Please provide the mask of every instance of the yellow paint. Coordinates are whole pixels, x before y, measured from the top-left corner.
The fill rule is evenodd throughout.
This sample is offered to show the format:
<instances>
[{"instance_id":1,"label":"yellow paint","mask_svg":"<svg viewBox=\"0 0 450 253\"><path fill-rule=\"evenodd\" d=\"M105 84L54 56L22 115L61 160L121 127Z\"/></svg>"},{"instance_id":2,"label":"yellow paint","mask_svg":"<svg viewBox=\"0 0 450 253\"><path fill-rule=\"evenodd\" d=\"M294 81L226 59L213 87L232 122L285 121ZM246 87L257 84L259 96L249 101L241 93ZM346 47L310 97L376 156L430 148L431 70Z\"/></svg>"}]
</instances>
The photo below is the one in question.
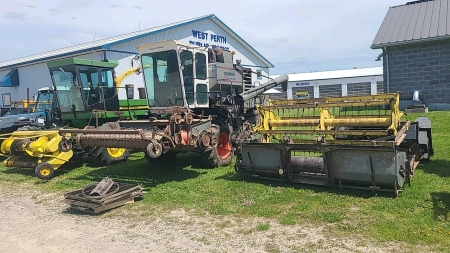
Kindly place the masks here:
<instances>
[{"instance_id":1,"label":"yellow paint","mask_svg":"<svg viewBox=\"0 0 450 253\"><path fill-rule=\"evenodd\" d=\"M148 109L148 106L129 106L131 107L126 106L123 106L119 107L120 112L121 111L125 111L129 109Z\"/></svg>"},{"instance_id":2,"label":"yellow paint","mask_svg":"<svg viewBox=\"0 0 450 253\"><path fill-rule=\"evenodd\" d=\"M136 72L137 71L141 69L141 67L135 67L137 68L132 68L127 70L124 72L119 76L114 79L115 85L116 83L116 89L118 93L119 91L119 87L120 87L122 82L127 76L135 74Z\"/></svg>"},{"instance_id":3,"label":"yellow paint","mask_svg":"<svg viewBox=\"0 0 450 253\"><path fill-rule=\"evenodd\" d=\"M26 157L33 157L37 158L37 163L40 164L45 162L50 164L56 170L70 160L73 156L73 152L71 149L67 152L60 152L59 145L63 138L57 130L46 130L44 131L18 131L14 132L2 142L0 149L1 153L5 155L9 155L11 151L11 145L14 140L21 139L28 139L29 143L22 146L24 153L23 155L15 156L10 156L2 162L7 167L12 167L15 162ZM50 169L45 167L39 171L44 176L49 175ZM70 138L70 135L66 135L66 138Z\"/></svg>"},{"instance_id":4,"label":"yellow paint","mask_svg":"<svg viewBox=\"0 0 450 253\"><path fill-rule=\"evenodd\" d=\"M269 142L271 137L278 139L286 134L285 130L278 128L283 127L291 127L299 129L293 130L292 134L302 134L301 132L305 130L303 134L313 134L312 129L319 130L323 134L333 139L332 135L337 133L336 129L340 127L376 127L396 135L399 129L401 119L403 115L399 108L400 94L396 93L386 94L362 96L339 97L297 100L269 100L267 106L258 106L257 111L259 115L259 119L254 129L255 133L261 133L264 137L264 142ZM370 115L370 113L362 115L355 114L341 116L339 115L342 108L357 107L365 107L367 106L387 106L391 111L387 110L388 114L383 111L379 114ZM353 134L358 132L364 135L380 135L380 131L352 130ZM314 116L303 116L306 110L315 110ZM288 113L289 117L281 116L287 110L293 111L293 113ZM350 133L343 131L338 131L341 133ZM311 130L306 130L309 126Z\"/></svg>"},{"instance_id":5,"label":"yellow paint","mask_svg":"<svg viewBox=\"0 0 450 253\"><path fill-rule=\"evenodd\" d=\"M125 154L126 150L125 148L107 148L107 152L111 157L115 158L119 158L123 156Z\"/></svg>"},{"instance_id":6,"label":"yellow paint","mask_svg":"<svg viewBox=\"0 0 450 253\"><path fill-rule=\"evenodd\" d=\"M51 169L44 166L45 167L42 167L39 171L39 172L42 176L46 176L50 175L51 171Z\"/></svg>"}]
</instances>

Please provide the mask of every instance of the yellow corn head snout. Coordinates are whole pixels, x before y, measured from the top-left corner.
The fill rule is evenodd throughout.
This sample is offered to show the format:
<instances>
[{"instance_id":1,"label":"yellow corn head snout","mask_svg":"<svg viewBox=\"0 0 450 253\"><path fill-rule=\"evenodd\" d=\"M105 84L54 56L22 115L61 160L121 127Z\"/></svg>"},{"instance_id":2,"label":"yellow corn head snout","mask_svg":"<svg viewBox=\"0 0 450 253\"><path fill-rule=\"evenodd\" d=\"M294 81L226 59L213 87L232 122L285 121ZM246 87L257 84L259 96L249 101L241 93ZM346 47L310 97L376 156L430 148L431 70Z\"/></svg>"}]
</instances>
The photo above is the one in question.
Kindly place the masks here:
<instances>
[{"instance_id":1,"label":"yellow corn head snout","mask_svg":"<svg viewBox=\"0 0 450 253\"><path fill-rule=\"evenodd\" d=\"M43 153L52 153L58 150L58 145L61 140L61 136L59 136L58 131L44 131L40 132L32 131L18 131L11 134L9 138L5 139L2 143L1 148L1 153L10 153L16 151L24 151L28 153L32 154L36 152ZM12 145L13 143L17 143L18 140L22 142L17 145ZM17 150L10 150L15 149Z\"/></svg>"},{"instance_id":2,"label":"yellow corn head snout","mask_svg":"<svg viewBox=\"0 0 450 253\"><path fill-rule=\"evenodd\" d=\"M2 143L0 147L0 151L4 156L8 156L8 158L4 160L3 164L7 167L37 168L41 163L46 163L48 167L51 166L53 171L57 169L68 161L73 155L73 151L69 148L62 149L61 143L62 138L57 130L49 130L45 131L17 131L7 135L0 136L0 139L3 139Z\"/></svg>"},{"instance_id":3,"label":"yellow corn head snout","mask_svg":"<svg viewBox=\"0 0 450 253\"><path fill-rule=\"evenodd\" d=\"M268 105L257 107L260 116L254 131L264 135L263 142L270 142L271 138L279 139L282 136L288 134L292 137L299 139L299 135L303 136L308 135L316 137L320 135L326 136L333 140L336 135L347 135L351 129L351 135L368 136L380 136L395 135L400 127L400 120L403 114L399 109L399 93L389 94L328 98L293 100L279 100L269 101Z\"/></svg>"}]
</instances>

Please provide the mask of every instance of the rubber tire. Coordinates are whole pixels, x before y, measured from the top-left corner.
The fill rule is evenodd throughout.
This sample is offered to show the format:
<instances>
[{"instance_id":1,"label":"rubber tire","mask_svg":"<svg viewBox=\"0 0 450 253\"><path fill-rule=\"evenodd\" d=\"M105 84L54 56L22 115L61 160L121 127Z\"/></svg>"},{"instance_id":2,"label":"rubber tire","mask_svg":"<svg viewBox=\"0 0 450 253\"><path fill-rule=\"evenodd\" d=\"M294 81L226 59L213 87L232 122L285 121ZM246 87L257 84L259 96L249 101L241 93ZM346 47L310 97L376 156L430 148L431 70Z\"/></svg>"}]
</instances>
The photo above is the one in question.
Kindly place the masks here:
<instances>
[{"instance_id":1,"label":"rubber tire","mask_svg":"<svg viewBox=\"0 0 450 253\"><path fill-rule=\"evenodd\" d=\"M54 168L51 164L47 163L40 163L35 169L35 174L38 178L47 180L51 179L54 173ZM48 167L49 170L50 168L50 174L48 175L42 175L40 172L40 171L42 167Z\"/></svg>"},{"instance_id":2,"label":"rubber tire","mask_svg":"<svg viewBox=\"0 0 450 253\"><path fill-rule=\"evenodd\" d=\"M96 148L92 148L90 152L90 153L93 157L94 161L101 166L106 166L114 164L122 161L127 160L130 155L130 150L128 149L127 148L123 155L117 158L111 156L108 152L106 147L98 147Z\"/></svg>"},{"instance_id":3,"label":"rubber tire","mask_svg":"<svg viewBox=\"0 0 450 253\"><path fill-rule=\"evenodd\" d=\"M157 158L152 158L145 152L144 151L144 156L150 164L151 163L169 163L175 160L178 153L174 152L169 152L162 154Z\"/></svg>"},{"instance_id":4,"label":"rubber tire","mask_svg":"<svg viewBox=\"0 0 450 253\"><path fill-rule=\"evenodd\" d=\"M216 168L221 166L225 166L231 163L234 155L234 152L232 148L229 156L224 159L220 157L218 153L217 148L210 146L201 153L201 161L204 167L207 168ZM217 139L222 132L227 132L230 136L231 131L231 127L227 125L223 125L220 127L216 125L213 125L213 127L217 127L219 130L216 134ZM231 140L229 140L230 142L230 146L231 144Z\"/></svg>"},{"instance_id":5,"label":"rubber tire","mask_svg":"<svg viewBox=\"0 0 450 253\"><path fill-rule=\"evenodd\" d=\"M93 158L94 162L101 166L106 166L114 164L122 161L127 160L130 155L131 151L131 149L126 149L125 153L121 156L117 158L113 157L109 155L106 147L90 147L88 148L90 156ZM118 127L120 128L117 122L110 122L100 125L98 129L103 130L109 130L113 128L109 125L111 124L115 124L117 128Z\"/></svg>"}]
</instances>

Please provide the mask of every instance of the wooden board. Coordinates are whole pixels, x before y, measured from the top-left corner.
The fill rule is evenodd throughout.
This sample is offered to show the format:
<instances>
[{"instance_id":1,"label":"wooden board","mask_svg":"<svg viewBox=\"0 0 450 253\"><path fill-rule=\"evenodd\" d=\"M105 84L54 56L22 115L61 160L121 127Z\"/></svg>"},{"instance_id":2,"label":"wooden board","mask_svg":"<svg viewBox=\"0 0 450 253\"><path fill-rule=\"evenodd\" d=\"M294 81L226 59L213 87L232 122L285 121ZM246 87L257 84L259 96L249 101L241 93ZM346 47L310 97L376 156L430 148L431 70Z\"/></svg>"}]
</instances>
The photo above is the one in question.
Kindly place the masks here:
<instances>
[{"instance_id":1,"label":"wooden board","mask_svg":"<svg viewBox=\"0 0 450 253\"><path fill-rule=\"evenodd\" d=\"M94 207L93 206L89 207L82 206L78 205L70 205L70 208L81 211L91 213L97 214L101 212L115 208L121 206L131 203L134 203L134 198L127 198L125 199L119 200L108 204L106 205L101 205Z\"/></svg>"}]
</instances>

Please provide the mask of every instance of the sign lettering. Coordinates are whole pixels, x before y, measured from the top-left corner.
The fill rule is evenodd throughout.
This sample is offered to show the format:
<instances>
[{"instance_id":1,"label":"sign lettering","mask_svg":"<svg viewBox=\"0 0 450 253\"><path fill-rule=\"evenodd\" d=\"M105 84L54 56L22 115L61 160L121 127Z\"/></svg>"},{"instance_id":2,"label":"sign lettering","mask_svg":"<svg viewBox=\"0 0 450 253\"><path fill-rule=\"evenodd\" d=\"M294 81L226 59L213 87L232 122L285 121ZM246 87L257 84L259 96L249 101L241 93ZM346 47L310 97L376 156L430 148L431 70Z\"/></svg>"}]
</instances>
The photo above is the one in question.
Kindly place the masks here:
<instances>
[{"instance_id":1,"label":"sign lettering","mask_svg":"<svg viewBox=\"0 0 450 253\"><path fill-rule=\"evenodd\" d=\"M225 44L227 43L227 38L224 36L217 35L213 34L208 34L208 33L195 30L192 30L192 36L195 38L208 41ZM208 40L208 35L210 35L209 38Z\"/></svg>"},{"instance_id":2,"label":"sign lettering","mask_svg":"<svg viewBox=\"0 0 450 253\"><path fill-rule=\"evenodd\" d=\"M311 84L308 82L299 82L294 85L296 86L306 86Z\"/></svg>"},{"instance_id":3,"label":"sign lettering","mask_svg":"<svg viewBox=\"0 0 450 253\"><path fill-rule=\"evenodd\" d=\"M221 48L222 50L229 51L229 47L221 45L211 44L208 43L214 43L227 44L227 37L209 33L196 30L192 30L192 37L195 39L204 40L202 41L198 41L190 40L189 43L193 45L204 47L210 47L213 49L217 47Z\"/></svg>"},{"instance_id":4,"label":"sign lettering","mask_svg":"<svg viewBox=\"0 0 450 253\"><path fill-rule=\"evenodd\" d=\"M227 76L235 76L235 73L229 72L224 72L224 75Z\"/></svg>"}]
</instances>

